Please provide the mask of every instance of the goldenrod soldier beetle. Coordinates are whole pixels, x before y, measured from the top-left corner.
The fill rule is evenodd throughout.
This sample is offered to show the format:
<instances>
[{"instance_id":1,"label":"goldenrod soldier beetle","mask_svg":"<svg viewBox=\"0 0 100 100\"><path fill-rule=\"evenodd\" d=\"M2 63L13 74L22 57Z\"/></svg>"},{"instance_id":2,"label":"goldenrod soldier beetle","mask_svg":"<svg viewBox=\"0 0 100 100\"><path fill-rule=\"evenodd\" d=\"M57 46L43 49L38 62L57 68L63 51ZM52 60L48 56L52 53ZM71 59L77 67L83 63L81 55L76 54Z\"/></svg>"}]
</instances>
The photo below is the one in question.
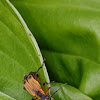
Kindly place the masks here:
<instances>
[{"instance_id":1,"label":"goldenrod soldier beetle","mask_svg":"<svg viewBox=\"0 0 100 100\"><path fill-rule=\"evenodd\" d=\"M24 76L24 89L28 91L32 96L33 96L35 97L31 100L41 99L39 100L48 100L53 97L54 94L58 92L57 91L61 89L63 86L64 85L67 83L64 84L50 96L47 96L47 94L51 87L50 87L45 91L44 92L45 84L51 84L46 82L43 83L43 87L41 88L39 81L38 71L43 67L44 63L44 61L42 65L36 72L31 72L27 75Z\"/></svg>"}]
</instances>

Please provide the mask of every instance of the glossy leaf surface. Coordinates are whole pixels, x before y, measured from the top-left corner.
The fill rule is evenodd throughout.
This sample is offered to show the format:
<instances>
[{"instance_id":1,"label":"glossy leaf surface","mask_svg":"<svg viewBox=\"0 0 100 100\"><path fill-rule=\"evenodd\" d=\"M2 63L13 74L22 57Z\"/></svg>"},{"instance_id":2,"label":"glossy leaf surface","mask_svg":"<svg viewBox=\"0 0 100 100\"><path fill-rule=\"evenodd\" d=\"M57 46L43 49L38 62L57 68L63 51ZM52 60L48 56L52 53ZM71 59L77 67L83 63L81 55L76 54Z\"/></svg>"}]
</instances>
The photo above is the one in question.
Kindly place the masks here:
<instances>
[{"instance_id":1,"label":"glossy leaf surface","mask_svg":"<svg viewBox=\"0 0 100 100\"><path fill-rule=\"evenodd\" d=\"M100 100L100 0L82 0L84 1L76 0L11 0L11 1L15 6L18 10L24 19L30 29L34 35L37 41L44 56L47 60L46 64L47 66L48 72L51 80L54 80L59 83L59 82L66 83L67 81L68 85L70 85L82 91L82 93L87 95L94 99L95 100ZM74 92L74 88L70 91ZM62 96L64 97L64 95L62 92ZM68 95L67 91L65 94ZM61 100L61 98L57 99Z\"/></svg>"},{"instance_id":2,"label":"glossy leaf surface","mask_svg":"<svg viewBox=\"0 0 100 100\"><path fill-rule=\"evenodd\" d=\"M32 99L32 97L28 92L24 91L23 86L24 75L27 74L32 71L35 72L41 66L42 60L41 54L39 52L38 46L36 47L37 44L36 43L34 39L34 38L28 29L25 25L20 16L20 18L19 19L19 15L16 10L12 7L11 7L10 3L4 0L0 0L0 93L0 100L12 100L16 99L17 100L28 100ZM41 83L46 80L47 80L44 74L44 72L42 68L41 71L39 73L41 79ZM13 98L15 98L14 99L10 99Z\"/></svg>"}]
</instances>

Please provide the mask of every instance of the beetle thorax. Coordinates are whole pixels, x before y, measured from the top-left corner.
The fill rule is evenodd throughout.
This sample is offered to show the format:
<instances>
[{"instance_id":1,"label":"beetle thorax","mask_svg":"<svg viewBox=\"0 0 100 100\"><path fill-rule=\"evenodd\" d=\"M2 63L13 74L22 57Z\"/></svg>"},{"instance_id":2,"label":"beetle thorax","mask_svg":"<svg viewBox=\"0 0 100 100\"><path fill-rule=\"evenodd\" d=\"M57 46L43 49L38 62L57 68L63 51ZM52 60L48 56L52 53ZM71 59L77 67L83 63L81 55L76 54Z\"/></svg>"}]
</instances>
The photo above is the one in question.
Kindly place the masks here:
<instances>
[{"instance_id":1,"label":"beetle thorax","mask_svg":"<svg viewBox=\"0 0 100 100\"><path fill-rule=\"evenodd\" d=\"M41 100L49 100L49 97L46 95L42 95Z\"/></svg>"},{"instance_id":2,"label":"beetle thorax","mask_svg":"<svg viewBox=\"0 0 100 100\"><path fill-rule=\"evenodd\" d=\"M49 97L47 95L43 94L39 91L37 91L37 95L42 99L40 100L49 100Z\"/></svg>"}]
</instances>

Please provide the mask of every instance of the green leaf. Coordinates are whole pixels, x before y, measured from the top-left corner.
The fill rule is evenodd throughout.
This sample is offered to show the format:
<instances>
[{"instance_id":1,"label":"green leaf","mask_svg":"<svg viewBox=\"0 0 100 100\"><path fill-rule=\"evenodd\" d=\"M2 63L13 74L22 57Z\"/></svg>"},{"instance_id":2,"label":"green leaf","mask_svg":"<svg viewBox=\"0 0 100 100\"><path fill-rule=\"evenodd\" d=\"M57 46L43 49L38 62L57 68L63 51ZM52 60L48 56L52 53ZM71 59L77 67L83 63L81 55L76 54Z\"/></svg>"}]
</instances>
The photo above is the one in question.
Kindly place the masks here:
<instances>
[{"instance_id":1,"label":"green leaf","mask_svg":"<svg viewBox=\"0 0 100 100\"><path fill-rule=\"evenodd\" d=\"M70 85L82 91L82 93L87 95L94 99L95 100L100 100L100 0L81 0L83 1L77 0L11 0L11 1L18 10L22 16L38 42L41 49L42 53L47 60L46 64L47 66L48 72L51 80L54 80L59 83L59 82L66 83L67 81L68 85ZM62 92L62 96L64 96L63 94ZM57 99L61 100L61 98ZM66 95L68 94L67 92Z\"/></svg>"},{"instance_id":2,"label":"green leaf","mask_svg":"<svg viewBox=\"0 0 100 100\"><path fill-rule=\"evenodd\" d=\"M91 98L87 96L77 89L73 87L68 85L64 85L61 90L58 91L54 96L55 100L93 100ZM62 84L54 83L51 85L53 86L52 91L54 91L58 89L59 89L60 86L61 88Z\"/></svg>"},{"instance_id":3,"label":"green leaf","mask_svg":"<svg viewBox=\"0 0 100 100\"><path fill-rule=\"evenodd\" d=\"M29 30L21 17L15 8L11 5L9 1L6 2L5 0L0 0L0 91L9 96L17 100L31 100L32 98L32 96L26 91L24 91L23 86L24 75L29 73L30 72L35 72L41 66L42 62L43 62L42 57L37 44L34 38ZM44 81L48 81L49 80L46 71L45 66L44 68L40 70L39 75L40 75L41 85ZM0 92L0 100L5 100L7 97L8 96L2 95ZM8 98L9 100L11 99L9 98Z\"/></svg>"}]
</instances>

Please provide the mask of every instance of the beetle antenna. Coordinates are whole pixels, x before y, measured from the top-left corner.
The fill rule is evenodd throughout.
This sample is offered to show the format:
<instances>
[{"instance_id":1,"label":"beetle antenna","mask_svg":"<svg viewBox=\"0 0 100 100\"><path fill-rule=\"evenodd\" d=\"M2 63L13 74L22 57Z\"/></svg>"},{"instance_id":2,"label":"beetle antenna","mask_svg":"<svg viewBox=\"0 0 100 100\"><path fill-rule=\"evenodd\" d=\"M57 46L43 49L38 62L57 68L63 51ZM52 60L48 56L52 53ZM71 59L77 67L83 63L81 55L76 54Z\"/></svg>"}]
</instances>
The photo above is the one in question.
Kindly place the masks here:
<instances>
[{"instance_id":1,"label":"beetle antenna","mask_svg":"<svg viewBox=\"0 0 100 100\"><path fill-rule=\"evenodd\" d=\"M63 86L67 84L68 83L63 83L65 84L61 85L61 87L54 92L51 96L52 98L53 96L54 95L63 87Z\"/></svg>"},{"instance_id":2,"label":"beetle antenna","mask_svg":"<svg viewBox=\"0 0 100 100\"><path fill-rule=\"evenodd\" d=\"M44 57L43 62L41 66L36 72L37 74L39 70L44 66L45 62L46 59Z\"/></svg>"}]
</instances>

